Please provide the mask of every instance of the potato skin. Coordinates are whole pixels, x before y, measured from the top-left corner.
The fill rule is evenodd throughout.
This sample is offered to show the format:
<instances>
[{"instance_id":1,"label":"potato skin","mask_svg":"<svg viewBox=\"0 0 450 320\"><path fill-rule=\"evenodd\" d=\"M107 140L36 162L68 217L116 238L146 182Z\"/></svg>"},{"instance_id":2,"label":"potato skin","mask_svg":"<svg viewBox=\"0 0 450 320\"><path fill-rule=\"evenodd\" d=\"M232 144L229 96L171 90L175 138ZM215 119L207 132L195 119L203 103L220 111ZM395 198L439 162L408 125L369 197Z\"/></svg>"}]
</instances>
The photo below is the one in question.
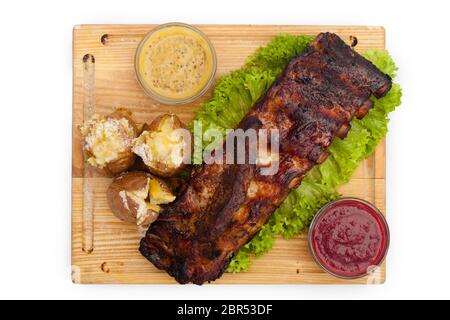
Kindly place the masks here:
<instances>
[{"instance_id":1,"label":"potato skin","mask_svg":"<svg viewBox=\"0 0 450 320\"><path fill-rule=\"evenodd\" d=\"M131 166L132 166L135 160L135 156L133 153L127 152L122 152L124 153L120 153L118 159L112 162L108 163L104 169L106 173L110 176L113 176L120 173L125 171Z\"/></svg>"},{"instance_id":2,"label":"potato skin","mask_svg":"<svg viewBox=\"0 0 450 320\"><path fill-rule=\"evenodd\" d=\"M187 129L186 125L179 119L179 117L174 114L162 114L153 119L152 121L148 126L144 126L144 129L148 131L159 131L163 123L167 118L171 117L173 122L173 129L175 129L182 128Z\"/></svg>"},{"instance_id":3,"label":"potato skin","mask_svg":"<svg viewBox=\"0 0 450 320\"><path fill-rule=\"evenodd\" d=\"M168 202L157 202L158 198L153 198L151 190L152 181L156 181L165 195L173 196L172 202L175 198L172 191L164 181L146 172L140 171L123 173L114 179L111 183L106 192L108 205L116 217L123 221L137 225L148 225L155 221L159 215L159 208L158 204ZM150 192L151 197L148 206L146 202L147 196ZM145 196L136 195L140 192ZM130 195L131 192L135 195Z\"/></svg>"},{"instance_id":4,"label":"potato skin","mask_svg":"<svg viewBox=\"0 0 450 320\"><path fill-rule=\"evenodd\" d=\"M113 161L106 163L105 167L101 169L109 176L114 176L125 171L133 165L137 156L132 152L130 147L130 149L119 153L117 159ZM141 130L132 117L132 113L128 110L124 108L117 108L114 112L106 116L106 119L114 119L119 120L123 118L127 119L133 131L133 138L138 137L141 132ZM86 159L94 155L91 152L85 149L83 150L86 154ZM85 145L85 141L83 138L83 142ZM100 168L94 167L98 169Z\"/></svg>"},{"instance_id":5,"label":"potato skin","mask_svg":"<svg viewBox=\"0 0 450 320\"><path fill-rule=\"evenodd\" d=\"M142 190L148 186L148 181L151 177L148 173L142 172L128 172L122 174L115 178L109 186L106 193L109 206L116 217L125 222L136 224L138 207L138 204L134 202L131 198L127 197L128 209L125 205L123 199L120 195L120 192L125 191L131 191Z\"/></svg>"},{"instance_id":6,"label":"potato skin","mask_svg":"<svg viewBox=\"0 0 450 320\"><path fill-rule=\"evenodd\" d=\"M173 168L166 165L162 163L158 162L153 165L149 166L148 165L148 169L151 173L160 177L167 178L171 177L175 175L181 171L184 166L184 165L181 166L177 168Z\"/></svg>"},{"instance_id":7,"label":"potato skin","mask_svg":"<svg viewBox=\"0 0 450 320\"><path fill-rule=\"evenodd\" d=\"M178 166L171 166L167 163L163 161L156 161L150 164L145 164L147 167L149 172L157 176L165 178L173 177L184 169L186 168L187 164L183 162ZM188 130L186 126L176 115L172 114L162 114L157 117L149 124L145 124L143 127L143 132L155 132L159 131L164 121L169 117L171 117L173 122L172 128L175 130L180 128ZM192 136L191 139L192 142Z\"/></svg>"}]
</instances>

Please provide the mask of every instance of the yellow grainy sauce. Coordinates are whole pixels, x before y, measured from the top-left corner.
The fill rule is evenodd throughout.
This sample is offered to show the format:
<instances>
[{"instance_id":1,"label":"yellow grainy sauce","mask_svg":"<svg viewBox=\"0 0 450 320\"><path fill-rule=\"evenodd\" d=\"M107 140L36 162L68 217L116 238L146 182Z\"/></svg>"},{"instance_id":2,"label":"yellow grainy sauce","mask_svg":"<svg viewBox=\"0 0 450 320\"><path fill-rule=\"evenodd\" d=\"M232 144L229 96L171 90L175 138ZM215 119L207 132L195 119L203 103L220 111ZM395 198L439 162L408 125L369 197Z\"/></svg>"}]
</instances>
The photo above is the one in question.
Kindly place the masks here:
<instances>
[{"instance_id":1,"label":"yellow grainy sauce","mask_svg":"<svg viewBox=\"0 0 450 320\"><path fill-rule=\"evenodd\" d=\"M201 90L207 83L210 77L213 66L211 49L203 38L192 30L183 27L175 26L162 29L153 33L143 45L139 58L139 72L143 81L152 91L161 96L172 99L185 99L193 96Z\"/></svg>"}]
</instances>

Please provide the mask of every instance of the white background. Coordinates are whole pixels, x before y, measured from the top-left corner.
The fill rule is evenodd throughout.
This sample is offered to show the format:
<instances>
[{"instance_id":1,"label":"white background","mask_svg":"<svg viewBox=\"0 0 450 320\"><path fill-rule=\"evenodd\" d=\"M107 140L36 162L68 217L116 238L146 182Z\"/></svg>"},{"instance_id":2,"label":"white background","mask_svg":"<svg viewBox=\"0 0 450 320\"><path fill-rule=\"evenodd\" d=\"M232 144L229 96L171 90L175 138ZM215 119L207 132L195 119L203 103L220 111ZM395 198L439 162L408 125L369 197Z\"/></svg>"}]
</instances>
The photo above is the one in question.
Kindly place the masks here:
<instances>
[{"instance_id":1,"label":"white background","mask_svg":"<svg viewBox=\"0 0 450 320\"><path fill-rule=\"evenodd\" d=\"M444 7L447 1L323 1L249 1L211 0L202 2L161 0L157 1L42 1L1 1L0 8L0 134L2 144L0 154L0 298L143 298L147 299L224 298L304 299L315 298L450 298L450 264L449 153L450 105L448 95L450 88L449 51L449 9ZM182 21L190 23L211 23L383 25L386 29L388 48L400 68L398 80L404 89L403 105L392 115L388 137L387 168L387 210L392 236L386 284L379 286L149 286L73 285L70 279L71 115L72 93L71 49L73 25L83 23L162 23L169 21Z\"/></svg>"}]
</instances>

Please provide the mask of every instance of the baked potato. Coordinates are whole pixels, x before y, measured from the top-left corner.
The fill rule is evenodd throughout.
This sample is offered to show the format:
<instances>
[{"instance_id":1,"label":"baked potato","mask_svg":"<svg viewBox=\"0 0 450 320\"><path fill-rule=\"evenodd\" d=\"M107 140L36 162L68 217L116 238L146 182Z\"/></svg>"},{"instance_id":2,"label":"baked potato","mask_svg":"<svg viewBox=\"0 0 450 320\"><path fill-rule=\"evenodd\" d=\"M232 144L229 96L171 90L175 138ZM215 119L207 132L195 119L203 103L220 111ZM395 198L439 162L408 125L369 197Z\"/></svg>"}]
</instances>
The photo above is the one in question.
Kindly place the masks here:
<instances>
[{"instance_id":1,"label":"baked potato","mask_svg":"<svg viewBox=\"0 0 450 320\"><path fill-rule=\"evenodd\" d=\"M164 181L148 173L140 171L141 172L130 172L124 173L114 179L107 190L107 201L114 215L123 221L141 226L147 226L157 219L160 209L160 205L169 203L175 200L175 196Z\"/></svg>"},{"instance_id":2,"label":"baked potato","mask_svg":"<svg viewBox=\"0 0 450 320\"><path fill-rule=\"evenodd\" d=\"M143 131L139 137L134 141L132 151L139 156L152 174L162 177L170 177L178 173L186 166L190 159L191 149L191 134L177 116L172 114L163 114L154 119L149 125L145 125Z\"/></svg>"},{"instance_id":3,"label":"baked potato","mask_svg":"<svg viewBox=\"0 0 450 320\"><path fill-rule=\"evenodd\" d=\"M114 175L125 171L134 163L136 155L132 152L133 140L139 136L139 129L136 123L132 118L131 112L125 109L118 108L112 113L106 116L95 115L81 126L80 129L83 139L83 148L86 155L87 162L92 166L103 170L110 175Z\"/></svg>"}]
</instances>

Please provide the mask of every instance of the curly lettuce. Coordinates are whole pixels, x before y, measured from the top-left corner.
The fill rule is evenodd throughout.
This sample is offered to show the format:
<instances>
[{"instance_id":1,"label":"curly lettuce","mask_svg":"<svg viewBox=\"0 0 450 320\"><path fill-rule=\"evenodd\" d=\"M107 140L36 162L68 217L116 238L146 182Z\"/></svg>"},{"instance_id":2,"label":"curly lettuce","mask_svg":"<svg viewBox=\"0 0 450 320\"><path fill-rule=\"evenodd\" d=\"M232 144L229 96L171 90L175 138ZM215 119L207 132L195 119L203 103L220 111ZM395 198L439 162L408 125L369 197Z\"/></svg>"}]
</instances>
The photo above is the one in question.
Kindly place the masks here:
<instances>
[{"instance_id":1,"label":"curly lettuce","mask_svg":"<svg viewBox=\"0 0 450 320\"><path fill-rule=\"evenodd\" d=\"M228 268L227 272L237 272L246 271L249 267L253 256L261 256L272 248L276 236L280 235L287 239L294 237L307 229L314 215L323 205L340 196L336 188L348 182L361 161L370 156L382 138L386 135L389 115L401 102L402 91L399 85L395 83L389 93L381 99L375 101L375 106L362 120L354 119L351 123L352 128L344 140L335 139L329 149L330 155L326 161L311 170L297 189L293 190L255 237L235 254ZM313 38L309 36L281 34L273 39L270 43L256 51L242 68L222 77L219 81L210 100L202 105L201 110L197 112L195 119L200 122L204 131L214 127L224 133L226 129L235 127L261 95L265 93L277 76L289 61L293 57L305 49L311 42ZM395 79L397 68L388 52L384 50L369 50L363 55L385 73ZM204 146L212 141L203 141Z\"/></svg>"}]
</instances>

